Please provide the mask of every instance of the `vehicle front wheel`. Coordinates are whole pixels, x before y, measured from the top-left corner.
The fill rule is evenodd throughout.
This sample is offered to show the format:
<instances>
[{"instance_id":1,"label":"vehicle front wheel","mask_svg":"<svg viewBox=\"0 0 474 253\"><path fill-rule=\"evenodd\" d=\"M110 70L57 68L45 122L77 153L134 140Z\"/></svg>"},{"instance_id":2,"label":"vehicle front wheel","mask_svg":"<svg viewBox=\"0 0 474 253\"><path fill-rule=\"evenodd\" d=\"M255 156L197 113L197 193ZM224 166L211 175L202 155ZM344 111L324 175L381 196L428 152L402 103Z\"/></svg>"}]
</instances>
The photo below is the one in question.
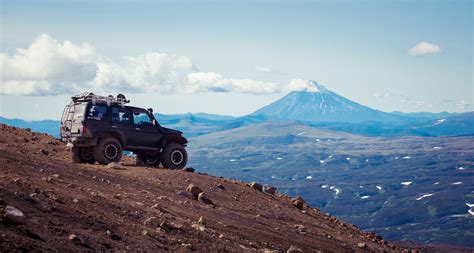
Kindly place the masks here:
<instances>
[{"instance_id":1,"label":"vehicle front wheel","mask_svg":"<svg viewBox=\"0 0 474 253\"><path fill-rule=\"evenodd\" d=\"M97 162L104 165L114 162L118 162L121 160L122 154L122 147L119 141L112 137L108 137L106 138L100 139L98 143L94 148L94 156Z\"/></svg>"},{"instance_id":2,"label":"vehicle front wheel","mask_svg":"<svg viewBox=\"0 0 474 253\"><path fill-rule=\"evenodd\" d=\"M161 155L160 159L163 166L163 167L173 169L181 169L185 167L187 162L188 157L185 148L181 145L177 143L169 143L164 149L161 154Z\"/></svg>"},{"instance_id":3,"label":"vehicle front wheel","mask_svg":"<svg viewBox=\"0 0 474 253\"><path fill-rule=\"evenodd\" d=\"M93 152L93 147L73 147L71 150L71 157L73 162L76 163L87 163L91 164L95 163L96 160L95 160Z\"/></svg>"}]
</instances>

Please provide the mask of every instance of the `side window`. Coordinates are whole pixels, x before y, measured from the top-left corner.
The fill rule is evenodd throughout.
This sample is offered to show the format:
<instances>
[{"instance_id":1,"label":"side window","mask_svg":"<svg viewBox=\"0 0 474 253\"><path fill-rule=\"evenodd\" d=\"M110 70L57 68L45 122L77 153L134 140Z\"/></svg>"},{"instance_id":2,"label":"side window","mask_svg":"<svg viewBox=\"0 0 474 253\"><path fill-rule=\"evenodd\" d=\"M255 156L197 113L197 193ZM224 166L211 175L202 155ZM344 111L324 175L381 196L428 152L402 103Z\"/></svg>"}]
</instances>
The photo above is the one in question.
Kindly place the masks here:
<instances>
[{"instance_id":1,"label":"side window","mask_svg":"<svg viewBox=\"0 0 474 253\"><path fill-rule=\"evenodd\" d=\"M67 120L70 121L74 120L73 119L78 121L83 119L84 117L86 104L74 104L69 107L69 111L67 116Z\"/></svg>"},{"instance_id":2,"label":"side window","mask_svg":"<svg viewBox=\"0 0 474 253\"><path fill-rule=\"evenodd\" d=\"M119 123L129 123L130 121L130 110L126 108L117 107L113 107L112 110L112 122Z\"/></svg>"},{"instance_id":3,"label":"side window","mask_svg":"<svg viewBox=\"0 0 474 253\"><path fill-rule=\"evenodd\" d=\"M64 109L61 119L61 123L64 123L66 121L69 111L70 106L68 104Z\"/></svg>"},{"instance_id":4,"label":"side window","mask_svg":"<svg viewBox=\"0 0 474 253\"><path fill-rule=\"evenodd\" d=\"M91 105L87 114L87 119L97 120L99 121L107 117L107 107L104 105Z\"/></svg>"},{"instance_id":5,"label":"side window","mask_svg":"<svg viewBox=\"0 0 474 253\"><path fill-rule=\"evenodd\" d=\"M153 126L153 124L151 118L149 117L147 112L142 111L138 111L133 113L133 120L135 125L140 126Z\"/></svg>"}]
</instances>

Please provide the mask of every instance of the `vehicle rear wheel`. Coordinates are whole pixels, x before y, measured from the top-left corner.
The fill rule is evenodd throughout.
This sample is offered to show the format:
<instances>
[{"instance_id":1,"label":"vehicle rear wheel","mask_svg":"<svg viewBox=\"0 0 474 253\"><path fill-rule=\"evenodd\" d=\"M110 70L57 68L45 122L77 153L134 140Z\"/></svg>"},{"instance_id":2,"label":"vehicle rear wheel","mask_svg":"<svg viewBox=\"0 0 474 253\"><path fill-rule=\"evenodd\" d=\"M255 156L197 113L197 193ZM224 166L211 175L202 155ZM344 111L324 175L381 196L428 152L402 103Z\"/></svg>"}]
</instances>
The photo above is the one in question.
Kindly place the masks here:
<instances>
[{"instance_id":1,"label":"vehicle rear wheel","mask_svg":"<svg viewBox=\"0 0 474 253\"><path fill-rule=\"evenodd\" d=\"M76 163L87 163L92 164L96 161L93 154L93 147L73 147L71 150L71 157L73 162Z\"/></svg>"},{"instance_id":2,"label":"vehicle rear wheel","mask_svg":"<svg viewBox=\"0 0 474 253\"><path fill-rule=\"evenodd\" d=\"M105 137L107 138L100 139L98 143L94 148L94 150L93 154L97 162L98 162L105 165L114 162L118 162L121 160L122 154L122 147L119 141L112 137Z\"/></svg>"},{"instance_id":3,"label":"vehicle rear wheel","mask_svg":"<svg viewBox=\"0 0 474 253\"><path fill-rule=\"evenodd\" d=\"M161 154L160 160L165 168L176 169L180 169L184 168L187 162L188 157L185 148L181 145L177 143L169 143L164 149Z\"/></svg>"},{"instance_id":4,"label":"vehicle rear wheel","mask_svg":"<svg viewBox=\"0 0 474 253\"><path fill-rule=\"evenodd\" d=\"M159 156L156 156L144 154L137 154L136 160L137 158L136 165L141 166L151 166L158 167L160 163L160 161Z\"/></svg>"}]
</instances>

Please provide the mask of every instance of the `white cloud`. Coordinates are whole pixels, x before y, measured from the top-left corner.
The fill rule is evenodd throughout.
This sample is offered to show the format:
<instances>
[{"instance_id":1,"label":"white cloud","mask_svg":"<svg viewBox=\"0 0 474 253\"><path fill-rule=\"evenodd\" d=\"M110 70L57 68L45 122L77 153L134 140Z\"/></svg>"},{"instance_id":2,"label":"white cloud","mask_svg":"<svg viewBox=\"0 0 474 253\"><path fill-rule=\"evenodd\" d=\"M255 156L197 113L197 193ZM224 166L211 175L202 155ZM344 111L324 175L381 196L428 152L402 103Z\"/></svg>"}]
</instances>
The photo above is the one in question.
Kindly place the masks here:
<instances>
[{"instance_id":1,"label":"white cloud","mask_svg":"<svg viewBox=\"0 0 474 253\"><path fill-rule=\"evenodd\" d=\"M429 43L427 42L421 42L416 45L408 50L408 53L411 55L419 55L436 54L440 52L441 52L441 48L438 45Z\"/></svg>"},{"instance_id":2,"label":"white cloud","mask_svg":"<svg viewBox=\"0 0 474 253\"><path fill-rule=\"evenodd\" d=\"M35 95L39 96L65 94L72 94L86 91L110 93L116 91L124 92L147 93L159 92L178 93L211 92L229 92L259 94L267 94L280 92L282 87L272 82L266 82L245 78L229 78L213 72L198 72L192 61L187 57L155 52L151 52L136 56L122 57L118 59L112 59L98 54L90 44L74 44L69 41L59 42L48 35L42 34L32 42L27 49L17 49L13 55L0 52L0 68L1 72L0 89L0 94L13 95Z\"/></svg>"},{"instance_id":3,"label":"white cloud","mask_svg":"<svg viewBox=\"0 0 474 253\"><path fill-rule=\"evenodd\" d=\"M255 70L261 72L269 73L272 72L272 69L268 67L257 65L256 67L255 65Z\"/></svg>"},{"instance_id":4,"label":"white cloud","mask_svg":"<svg viewBox=\"0 0 474 253\"><path fill-rule=\"evenodd\" d=\"M34 40L32 44L26 49L17 49L12 57L0 52L0 68L1 74L0 93L7 94L32 95L45 95L49 94L53 95L70 92L78 87L74 84L85 82L93 78L97 70L97 66L95 62L95 54L93 49L89 44L76 45L68 41L61 43L55 40L46 34L42 34Z\"/></svg>"},{"instance_id":5,"label":"white cloud","mask_svg":"<svg viewBox=\"0 0 474 253\"><path fill-rule=\"evenodd\" d=\"M315 81L309 81L301 79L292 79L287 87L289 91L301 91L314 92L318 92L319 90Z\"/></svg>"}]
</instances>

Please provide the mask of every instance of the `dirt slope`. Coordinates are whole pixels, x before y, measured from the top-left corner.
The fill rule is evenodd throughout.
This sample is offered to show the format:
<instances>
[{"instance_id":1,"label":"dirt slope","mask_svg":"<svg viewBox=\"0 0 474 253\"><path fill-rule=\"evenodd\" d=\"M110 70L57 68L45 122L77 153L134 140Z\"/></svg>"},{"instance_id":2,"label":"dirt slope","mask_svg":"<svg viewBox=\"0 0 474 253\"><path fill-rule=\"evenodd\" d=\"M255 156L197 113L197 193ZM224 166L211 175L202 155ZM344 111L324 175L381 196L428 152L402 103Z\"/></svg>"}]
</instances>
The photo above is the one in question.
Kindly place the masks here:
<instances>
[{"instance_id":1,"label":"dirt slope","mask_svg":"<svg viewBox=\"0 0 474 253\"><path fill-rule=\"evenodd\" d=\"M290 198L279 194L267 194L251 188L245 183L189 172L131 166L131 161L125 161L124 169L113 169L106 166L71 164L65 145L46 135L0 124L0 212L2 217L7 205L16 207L23 212L26 218L26 225L8 225L4 218L0 225L0 252L21 251L27 250L36 251L155 251L159 250L174 251L249 251L266 249L285 252L289 249L300 249L306 252L374 252L402 250L375 235L362 232L354 226L340 221L306 205L301 210L294 206ZM185 190L190 183L201 188L213 204L204 204Z\"/></svg>"}]
</instances>

